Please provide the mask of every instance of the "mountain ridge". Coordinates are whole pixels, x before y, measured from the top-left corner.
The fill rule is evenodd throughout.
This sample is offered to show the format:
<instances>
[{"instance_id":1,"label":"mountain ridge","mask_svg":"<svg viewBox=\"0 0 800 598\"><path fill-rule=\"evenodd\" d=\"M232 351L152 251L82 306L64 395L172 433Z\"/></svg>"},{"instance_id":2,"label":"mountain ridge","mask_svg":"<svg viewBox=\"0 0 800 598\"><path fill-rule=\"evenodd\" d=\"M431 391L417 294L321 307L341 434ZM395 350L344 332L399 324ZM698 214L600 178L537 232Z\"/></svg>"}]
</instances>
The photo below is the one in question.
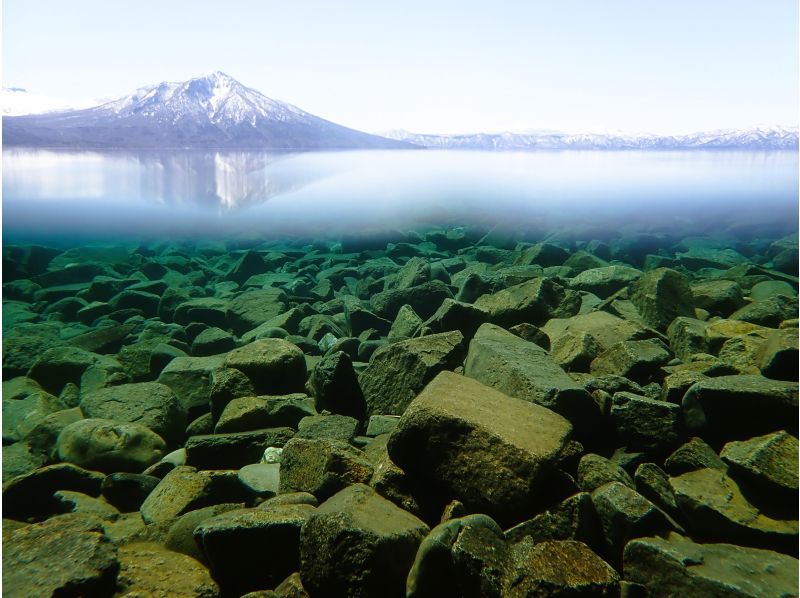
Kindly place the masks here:
<instances>
[{"instance_id":1,"label":"mountain ridge","mask_svg":"<svg viewBox=\"0 0 800 598\"><path fill-rule=\"evenodd\" d=\"M454 149L508 151L523 151L569 149L637 150L654 149L798 149L798 129L790 127L775 126L744 129L727 129L676 135L608 133L570 133L554 131L540 131L528 133L516 133L512 132L457 134L449 135L412 133L401 130L387 131L383 136L405 141L431 149Z\"/></svg>"},{"instance_id":2,"label":"mountain ridge","mask_svg":"<svg viewBox=\"0 0 800 598\"><path fill-rule=\"evenodd\" d=\"M164 82L140 88L127 96L89 108L27 115L3 117L3 144L41 147L131 149L385 149L413 148L410 143L385 138L342 126L307 112L291 104L270 98L217 70L182 82Z\"/></svg>"},{"instance_id":3,"label":"mountain ridge","mask_svg":"<svg viewBox=\"0 0 800 598\"><path fill-rule=\"evenodd\" d=\"M89 149L232 149L295 150L318 149L448 149L496 151L574 150L665 150L720 149L782 150L798 148L798 128L777 126L717 130L677 135L588 132L571 133L549 130L441 135L413 133L401 130L372 134L342 126L307 112L292 104L270 98L219 70L180 82L163 82L139 88L129 95L93 106L80 105L66 110L55 100L27 93L23 88L3 88L3 144L10 146ZM22 115L13 100L27 95L42 112Z\"/></svg>"}]
</instances>

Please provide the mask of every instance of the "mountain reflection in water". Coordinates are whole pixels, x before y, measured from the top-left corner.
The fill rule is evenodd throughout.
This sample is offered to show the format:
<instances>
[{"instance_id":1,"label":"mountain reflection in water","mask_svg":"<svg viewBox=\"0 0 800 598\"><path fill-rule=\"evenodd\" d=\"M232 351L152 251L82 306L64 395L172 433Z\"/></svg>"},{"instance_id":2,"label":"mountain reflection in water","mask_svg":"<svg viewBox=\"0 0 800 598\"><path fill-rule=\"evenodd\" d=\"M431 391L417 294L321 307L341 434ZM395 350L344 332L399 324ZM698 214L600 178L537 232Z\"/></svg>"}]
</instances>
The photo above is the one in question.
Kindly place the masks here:
<instances>
[{"instance_id":1,"label":"mountain reflection in water","mask_svg":"<svg viewBox=\"0 0 800 598\"><path fill-rule=\"evenodd\" d=\"M275 196L295 191L328 175L324 170L303 168L291 162L303 154L250 152L194 151L178 152L115 152L24 150L6 150L3 155L4 171L3 189L6 196L73 200L97 199L102 200L148 202L177 207L227 212L255 206Z\"/></svg>"}]
</instances>

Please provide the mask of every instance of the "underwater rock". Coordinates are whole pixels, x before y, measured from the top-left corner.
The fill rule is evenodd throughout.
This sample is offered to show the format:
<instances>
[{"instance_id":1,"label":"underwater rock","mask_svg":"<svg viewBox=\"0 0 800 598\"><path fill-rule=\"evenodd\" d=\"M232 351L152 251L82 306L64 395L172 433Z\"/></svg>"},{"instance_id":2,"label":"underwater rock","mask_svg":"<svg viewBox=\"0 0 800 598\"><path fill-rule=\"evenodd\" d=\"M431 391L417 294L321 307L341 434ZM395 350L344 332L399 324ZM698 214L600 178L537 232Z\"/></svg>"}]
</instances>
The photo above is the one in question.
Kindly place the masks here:
<instances>
[{"instance_id":1,"label":"underwater rock","mask_svg":"<svg viewBox=\"0 0 800 598\"><path fill-rule=\"evenodd\" d=\"M686 360L690 359L692 355L700 353L708 353L709 348L705 330L705 324L701 321L696 319L679 316L668 327L667 332L670 347L675 356L682 360Z\"/></svg>"},{"instance_id":2,"label":"underwater rock","mask_svg":"<svg viewBox=\"0 0 800 598\"><path fill-rule=\"evenodd\" d=\"M640 384L646 384L663 378L661 367L667 364L672 358L671 353L664 343L657 339L621 341L600 354L590 363L590 370L593 375L600 376L611 374L620 375Z\"/></svg>"},{"instance_id":3,"label":"underwater rock","mask_svg":"<svg viewBox=\"0 0 800 598\"><path fill-rule=\"evenodd\" d=\"M569 287L575 290L589 292L594 294L601 298L606 298L636 281L642 276L642 271L628 266L612 265L584 270L569 281Z\"/></svg>"},{"instance_id":4,"label":"underwater rock","mask_svg":"<svg viewBox=\"0 0 800 598\"><path fill-rule=\"evenodd\" d=\"M423 322L410 305L407 304L400 307L393 321L387 337L390 342L394 342L407 339L413 337Z\"/></svg>"},{"instance_id":5,"label":"underwater rock","mask_svg":"<svg viewBox=\"0 0 800 598\"><path fill-rule=\"evenodd\" d=\"M782 295L774 295L761 300L755 301L742 307L730 315L730 319L742 321L762 326L774 328L778 327L782 321L797 317L798 313L798 302L797 297L789 297Z\"/></svg>"},{"instance_id":6,"label":"underwater rock","mask_svg":"<svg viewBox=\"0 0 800 598\"><path fill-rule=\"evenodd\" d=\"M21 323L3 331L3 379L6 380L18 376L24 376L45 351L53 347L67 344L59 337L59 326L53 323Z\"/></svg>"},{"instance_id":7,"label":"underwater rock","mask_svg":"<svg viewBox=\"0 0 800 598\"><path fill-rule=\"evenodd\" d=\"M423 522L380 496L364 484L355 484L341 491L322 503L301 529L300 544L300 573L303 585L313 595L335 595L400 597L405 595L406 577L415 557L418 547L429 529Z\"/></svg>"},{"instance_id":8,"label":"underwater rock","mask_svg":"<svg viewBox=\"0 0 800 598\"><path fill-rule=\"evenodd\" d=\"M293 429L288 427L277 427L258 430L232 433L199 435L190 437L185 441L186 464L202 469L237 469L246 465L259 462L266 448L271 447L283 447L295 433Z\"/></svg>"},{"instance_id":9,"label":"underwater rock","mask_svg":"<svg viewBox=\"0 0 800 598\"><path fill-rule=\"evenodd\" d=\"M344 442L330 439L318 439L294 438L283 447L280 474L280 492L309 492L320 500L324 500L351 484L368 483L373 474L374 469L372 464L361 451Z\"/></svg>"},{"instance_id":10,"label":"underwater rock","mask_svg":"<svg viewBox=\"0 0 800 598\"><path fill-rule=\"evenodd\" d=\"M550 355L556 363L567 371L577 371L588 372L591 363L601 350L593 336L585 332L574 333L567 332L556 339L550 350Z\"/></svg>"},{"instance_id":11,"label":"underwater rock","mask_svg":"<svg viewBox=\"0 0 800 598\"><path fill-rule=\"evenodd\" d=\"M105 521L111 522L116 520L120 517L120 513L116 508L102 500L79 492L61 490L54 493L53 498L54 509L60 513L70 513L91 516L95 516Z\"/></svg>"},{"instance_id":12,"label":"underwater rock","mask_svg":"<svg viewBox=\"0 0 800 598\"><path fill-rule=\"evenodd\" d=\"M594 490L591 494L592 501L603 529L612 560L616 560L627 542L634 538L667 531L674 529L674 525L662 511L638 492L619 482L610 482Z\"/></svg>"},{"instance_id":13,"label":"underwater rock","mask_svg":"<svg viewBox=\"0 0 800 598\"><path fill-rule=\"evenodd\" d=\"M310 596L302 584L302 580L299 572L294 572L275 587L275 593L279 596L284 596L288 598L310 598ZM259 597L248 594L248 598L259 598Z\"/></svg>"},{"instance_id":14,"label":"underwater rock","mask_svg":"<svg viewBox=\"0 0 800 598\"><path fill-rule=\"evenodd\" d=\"M70 490L84 493L94 497L99 495L104 475L98 472L90 471L69 463L61 463L42 467L12 479L3 484L3 516L21 519L31 516L52 513L53 505L53 494L60 490Z\"/></svg>"},{"instance_id":15,"label":"underwater rock","mask_svg":"<svg viewBox=\"0 0 800 598\"><path fill-rule=\"evenodd\" d=\"M309 505L281 505L268 508L232 510L204 520L194 529L194 535L206 558L214 578L225 592L239 595L245 592L275 586L287 576L298 569L300 564L300 541L301 527L317 509Z\"/></svg>"},{"instance_id":16,"label":"underwater rock","mask_svg":"<svg viewBox=\"0 0 800 598\"><path fill-rule=\"evenodd\" d=\"M331 414L333 415L310 415L300 420L295 438L322 439L340 440L349 443L353 441L360 425L359 421L348 416Z\"/></svg>"},{"instance_id":17,"label":"underwater rock","mask_svg":"<svg viewBox=\"0 0 800 598\"><path fill-rule=\"evenodd\" d=\"M566 318L576 315L580 307L580 297L575 291L567 290L550 278L537 278L509 287L489 295L483 295L475 301L475 306L483 309L489 312L489 322L500 326L507 327L526 322L539 326L552 318Z\"/></svg>"},{"instance_id":18,"label":"underwater rock","mask_svg":"<svg viewBox=\"0 0 800 598\"><path fill-rule=\"evenodd\" d=\"M235 282L241 285L252 276L263 273L268 269L263 258L259 252L250 250L243 253L228 273L226 278Z\"/></svg>"},{"instance_id":19,"label":"underwater rock","mask_svg":"<svg viewBox=\"0 0 800 598\"><path fill-rule=\"evenodd\" d=\"M126 472L139 473L162 457L166 451L166 444L162 438L145 426L134 423L123 423L102 419L90 418L75 422L65 427L59 436L57 442L59 459L64 462L69 462L88 469L106 472Z\"/></svg>"},{"instance_id":20,"label":"underwater rock","mask_svg":"<svg viewBox=\"0 0 800 598\"><path fill-rule=\"evenodd\" d=\"M2 450L2 479L3 483L15 477L26 474L46 464L48 459L43 453L33 449L27 442L18 442L4 446Z\"/></svg>"},{"instance_id":21,"label":"underwater rock","mask_svg":"<svg viewBox=\"0 0 800 598\"><path fill-rule=\"evenodd\" d=\"M613 481L621 483L631 488L634 488L634 483L630 476L622 467L599 455L589 453L582 456L578 465L576 481L579 487L583 492L588 493L605 484Z\"/></svg>"},{"instance_id":22,"label":"underwater rock","mask_svg":"<svg viewBox=\"0 0 800 598\"><path fill-rule=\"evenodd\" d=\"M550 597L576 595L610 597L619 595L619 574L607 563L582 542L571 540L549 540L536 544L528 537L511 547L506 568L502 596L535 596Z\"/></svg>"},{"instance_id":23,"label":"underwater rock","mask_svg":"<svg viewBox=\"0 0 800 598\"><path fill-rule=\"evenodd\" d=\"M722 376L699 381L690 388L683 397L682 406L687 431L700 436L713 445L732 440L739 440L785 429L791 433L797 433L798 410L798 382L777 381L754 375L733 376Z\"/></svg>"},{"instance_id":24,"label":"underwater rock","mask_svg":"<svg viewBox=\"0 0 800 598\"><path fill-rule=\"evenodd\" d=\"M198 471L194 467L178 466L168 473L164 477L152 491L140 507L140 512L144 521L148 524L169 521L189 511L210 505L212 501L212 488L214 479L208 472Z\"/></svg>"},{"instance_id":25,"label":"underwater rock","mask_svg":"<svg viewBox=\"0 0 800 598\"><path fill-rule=\"evenodd\" d=\"M159 483L160 479L153 476L135 473L128 473L120 472L108 475L103 481L101 487L101 493L106 500L122 512L129 512L138 511L144 501L150 493Z\"/></svg>"},{"instance_id":26,"label":"underwater rock","mask_svg":"<svg viewBox=\"0 0 800 598\"><path fill-rule=\"evenodd\" d=\"M409 305L423 320L429 318L439 307L445 299L454 297L451 291L446 284L438 280L434 280L415 286L404 288L387 290L373 295L371 299L371 303L375 313L385 319L394 319L403 305Z\"/></svg>"},{"instance_id":27,"label":"underwater rock","mask_svg":"<svg viewBox=\"0 0 800 598\"><path fill-rule=\"evenodd\" d=\"M545 407L561 415L571 422L578 436L596 436L601 430L601 415L597 405L590 395L553 361L544 349L492 324L484 324L479 329L470 343L464 369L464 374L511 397L531 402Z\"/></svg>"},{"instance_id":28,"label":"underwater rock","mask_svg":"<svg viewBox=\"0 0 800 598\"><path fill-rule=\"evenodd\" d=\"M426 330L425 334L436 334L456 330L462 333L465 339L469 341L481 325L487 321L489 316L487 311L473 305L447 298L432 316L419 326L419 330Z\"/></svg>"},{"instance_id":29,"label":"underwater rock","mask_svg":"<svg viewBox=\"0 0 800 598\"><path fill-rule=\"evenodd\" d=\"M209 392L209 400L212 417L215 422L219 419L226 406L232 399L256 395L253 385L244 373L234 368L218 368L211 372L211 386Z\"/></svg>"},{"instance_id":30,"label":"underwater rock","mask_svg":"<svg viewBox=\"0 0 800 598\"><path fill-rule=\"evenodd\" d=\"M524 521L505 531L506 539L512 543L517 543L529 536L535 544L548 540L574 540L583 542L596 551L603 551L605 541L602 528L589 493L585 492L580 492L569 497L558 504L528 520Z\"/></svg>"},{"instance_id":31,"label":"underwater rock","mask_svg":"<svg viewBox=\"0 0 800 598\"><path fill-rule=\"evenodd\" d=\"M669 476L663 470L653 463L642 463L636 470L634 478L635 484L635 489L643 496L652 502L672 517L675 518L680 516L678 505L671 485Z\"/></svg>"},{"instance_id":32,"label":"underwater rock","mask_svg":"<svg viewBox=\"0 0 800 598\"><path fill-rule=\"evenodd\" d=\"M80 404L81 409L87 417L132 423L145 426L163 438L171 447L182 439L186 424L186 412L179 402L174 392L166 385L153 382L145 382L114 386L93 391L82 396Z\"/></svg>"},{"instance_id":33,"label":"underwater rock","mask_svg":"<svg viewBox=\"0 0 800 598\"><path fill-rule=\"evenodd\" d=\"M41 384L43 389L53 393L59 393L67 382L80 383L82 374L86 369L107 358L76 347L63 347L54 347L43 352L33 364L27 375Z\"/></svg>"},{"instance_id":34,"label":"underwater rock","mask_svg":"<svg viewBox=\"0 0 800 598\"><path fill-rule=\"evenodd\" d=\"M20 399L2 399L2 432L4 444L10 442L15 442L24 438L45 421L48 416L66 409L67 405L56 396L40 390L27 395Z\"/></svg>"},{"instance_id":35,"label":"underwater rock","mask_svg":"<svg viewBox=\"0 0 800 598\"><path fill-rule=\"evenodd\" d=\"M625 578L642 584L656 595L696 596L719 595L742 597L757 596L767 598L775 598L796 594L798 559L770 551L724 544L699 544L676 533L670 533L666 538L650 537L633 540L625 548L623 569Z\"/></svg>"},{"instance_id":36,"label":"underwater rock","mask_svg":"<svg viewBox=\"0 0 800 598\"><path fill-rule=\"evenodd\" d=\"M275 495L279 492L280 484L280 463L256 463L247 465L238 470L237 476L244 487L260 498L269 498Z\"/></svg>"},{"instance_id":37,"label":"underwater rock","mask_svg":"<svg viewBox=\"0 0 800 598\"><path fill-rule=\"evenodd\" d=\"M502 530L492 519L484 515L469 515L464 517L451 519L433 528L420 544L406 582L406 597L421 598L443 596L501 596L502 581L508 549Z\"/></svg>"},{"instance_id":38,"label":"underwater rock","mask_svg":"<svg viewBox=\"0 0 800 598\"><path fill-rule=\"evenodd\" d=\"M114 325L90 331L72 338L69 341L73 346L90 352L99 353L113 353L120 349L125 338L137 327L132 323L128 324Z\"/></svg>"},{"instance_id":39,"label":"underwater rock","mask_svg":"<svg viewBox=\"0 0 800 598\"><path fill-rule=\"evenodd\" d=\"M195 356L205 356L214 355L227 352L233 349L236 345L233 335L217 327L211 327L203 331L195 337L192 343L192 354Z\"/></svg>"},{"instance_id":40,"label":"underwater rock","mask_svg":"<svg viewBox=\"0 0 800 598\"><path fill-rule=\"evenodd\" d=\"M672 475L679 475L687 472L705 468L726 469L726 465L712 448L699 437L692 437L684 444L678 448L670 455L666 459L664 463L665 470Z\"/></svg>"},{"instance_id":41,"label":"underwater rock","mask_svg":"<svg viewBox=\"0 0 800 598\"><path fill-rule=\"evenodd\" d=\"M665 401L655 400L625 392L620 392L613 395L611 403L610 416L612 425L621 443L628 447L658 453L672 448L678 444L681 439L682 426L681 417L681 408L677 405Z\"/></svg>"},{"instance_id":42,"label":"underwater rock","mask_svg":"<svg viewBox=\"0 0 800 598\"><path fill-rule=\"evenodd\" d=\"M589 313L575 315L569 318L552 318L542 327L542 331L548 336L551 344L557 343L561 337L571 334L579 335L588 334L596 343L599 349L606 350L618 343L623 341L643 339L654 334L652 331L648 332L645 328L634 323L604 311L594 311Z\"/></svg>"},{"instance_id":43,"label":"underwater rock","mask_svg":"<svg viewBox=\"0 0 800 598\"><path fill-rule=\"evenodd\" d=\"M751 546L776 548L785 552L793 551L797 545L798 531L798 520L775 519L760 511L748 500L739 484L723 470L705 468L686 473L670 480L679 506L687 521L690 531L720 542L729 542Z\"/></svg>"},{"instance_id":44,"label":"underwater rock","mask_svg":"<svg viewBox=\"0 0 800 598\"><path fill-rule=\"evenodd\" d=\"M711 315L727 317L745 304L742 288L737 282L729 280L709 280L691 284L691 290L695 306L709 311Z\"/></svg>"},{"instance_id":45,"label":"underwater rock","mask_svg":"<svg viewBox=\"0 0 800 598\"><path fill-rule=\"evenodd\" d=\"M382 347L373 356L368 367L360 375L359 382L367 404L369 414L401 415L419 392L441 371L454 369L462 363L466 349L463 336L459 331L444 333L406 340Z\"/></svg>"},{"instance_id":46,"label":"underwater rock","mask_svg":"<svg viewBox=\"0 0 800 598\"><path fill-rule=\"evenodd\" d=\"M366 433L367 436L376 437L383 434L388 434L392 432L399 422L399 416L385 415L374 415L369 418Z\"/></svg>"},{"instance_id":47,"label":"underwater rock","mask_svg":"<svg viewBox=\"0 0 800 598\"><path fill-rule=\"evenodd\" d=\"M798 454L798 439L784 431L774 433L746 440L727 443L721 451L720 458L733 469L754 482L762 484L771 490L798 492L798 474L797 470Z\"/></svg>"},{"instance_id":48,"label":"underwater rock","mask_svg":"<svg viewBox=\"0 0 800 598\"><path fill-rule=\"evenodd\" d=\"M449 372L442 372L417 396L403 415L389 439L388 448L391 459L407 473L445 489L471 509L505 522L530 508L537 492L541 492L538 482L558 461L572 433L572 427L566 419L541 406L509 397L474 380Z\"/></svg>"},{"instance_id":49,"label":"underwater rock","mask_svg":"<svg viewBox=\"0 0 800 598\"><path fill-rule=\"evenodd\" d=\"M798 377L798 364L800 360L800 342L796 329L788 328L770 332L757 350L756 357L758 367L762 375L768 378L791 381L796 381Z\"/></svg>"},{"instance_id":50,"label":"underwater rock","mask_svg":"<svg viewBox=\"0 0 800 598\"><path fill-rule=\"evenodd\" d=\"M345 306L345 316L349 325L349 329L352 336L358 336L364 331L372 329L376 330L383 335L388 332L393 322L381 317L358 305L349 307Z\"/></svg>"},{"instance_id":51,"label":"underwater rock","mask_svg":"<svg viewBox=\"0 0 800 598\"><path fill-rule=\"evenodd\" d=\"M366 405L362 391L350 357L343 350L326 355L311 370L308 381L308 387L315 400L315 404L317 411L327 410L333 413L352 417L360 421L366 418Z\"/></svg>"},{"instance_id":52,"label":"underwater rock","mask_svg":"<svg viewBox=\"0 0 800 598\"><path fill-rule=\"evenodd\" d=\"M194 529L206 520L226 512L244 508L244 503L221 503L197 509L191 510L178 517L172 522L163 538L163 545L172 551L187 555L202 563L207 565L205 556L201 548L197 543L194 537Z\"/></svg>"},{"instance_id":53,"label":"underwater rock","mask_svg":"<svg viewBox=\"0 0 800 598\"><path fill-rule=\"evenodd\" d=\"M639 280L632 284L631 291L631 300L647 324L659 330L666 330L673 320L679 316L694 317L694 310L693 295L688 280L683 274L668 268L659 268L644 274Z\"/></svg>"},{"instance_id":54,"label":"underwater rock","mask_svg":"<svg viewBox=\"0 0 800 598\"><path fill-rule=\"evenodd\" d=\"M282 396L249 396L233 399L228 403L219 418L214 429L216 434L235 432L251 431L268 428L281 427L288 427L297 428L300 421L305 417L317 414L313 399L301 393L294 393Z\"/></svg>"},{"instance_id":55,"label":"underwater rock","mask_svg":"<svg viewBox=\"0 0 800 598\"><path fill-rule=\"evenodd\" d=\"M117 551L105 535L103 525L98 518L92 516L69 514L55 517L43 522L25 526L3 535L3 592L7 595L32 597L67 595L113 595L120 565L117 559Z\"/></svg>"},{"instance_id":56,"label":"underwater rock","mask_svg":"<svg viewBox=\"0 0 800 598\"><path fill-rule=\"evenodd\" d=\"M177 397L181 406L188 414L190 420L209 410L211 390L213 382L212 373L223 367L226 359L225 354L205 357L174 357L161 372L157 380L158 382L171 388Z\"/></svg>"},{"instance_id":57,"label":"underwater rock","mask_svg":"<svg viewBox=\"0 0 800 598\"><path fill-rule=\"evenodd\" d=\"M135 542L121 546L118 553L119 569L117 584L120 592L153 596L168 596L176 598L217 598L221 595L219 589L206 568L189 556L168 550L154 543Z\"/></svg>"},{"instance_id":58,"label":"underwater rock","mask_svg":"<svg viewBox=\"0 0 800 598\"><path fill-rule=\"evenodd\" d=\"M227 306L227 317L233 332L240 335L285 312L287 308L287 297L285 292L279 289L269 288L247 291L235 297Z\"/></svg>"},{"instance_id":59,"label":"underwater rock","mask_svg":"<svg viewBox=\"0 0 800 598\"><path fill-rule=\"evenodd\" d=\"M560 266L569 258L570 254L566 249L552 243L542 242L522 250L518 257L515 261L515 265L529 265L536 264L543 267Z\"/></svg>"},{"instance_id":60,"label":"underwater rock","mask_svg":"<svg viewBox=\"0 0 800 598\"><path fill-rule=\"evenodd\" d=\"M258 394L270 394L275 395L283 393L302 392L306 381L306 363L302 352L296 345L281 339L261 339L229 352L224 361L225 367L237 369L244 373L252 382Z\"/></svg>"}]
</instances>

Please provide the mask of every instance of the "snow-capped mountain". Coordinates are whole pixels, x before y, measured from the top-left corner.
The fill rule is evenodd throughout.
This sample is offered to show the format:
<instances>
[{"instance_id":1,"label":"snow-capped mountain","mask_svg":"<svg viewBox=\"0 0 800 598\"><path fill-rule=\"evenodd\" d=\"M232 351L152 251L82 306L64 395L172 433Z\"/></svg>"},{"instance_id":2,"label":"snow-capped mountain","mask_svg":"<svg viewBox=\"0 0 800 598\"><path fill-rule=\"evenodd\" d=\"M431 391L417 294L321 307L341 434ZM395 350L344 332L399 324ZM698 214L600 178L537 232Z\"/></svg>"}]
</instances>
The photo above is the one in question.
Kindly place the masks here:
<instances>
[{"instance_id":1,"label":"snow-capped mountain","mask_svg":"<svg viewBox=\"0 0 800 598\"><path fill-rule=\"evenodd\" d=\"M419 134L398 130L386 132L384 136L429 148L444 149L511 150L564 149L592 149L615 150L642 149L798 149L798 128L780 127L760 127L749 129L734 129L678 135L629 134L619 133L568 133L552 131L539 131L524 133L484 133L453 135Z\"/></svg>"},{"instance_id":2,"label":"snow-capped mountain","mask_svg":"<svg viewBox=\"0 0 800 598\"><path fill-rule=\"evenodd\" d=\"M68 100L32 93L23 88L15 87L3 87L0 93L0 106L2 110L2 115L14 116L19 115L35 114L87 108L101 103L95 100Z\"/></svg>"},{"instance_id":3,"label":"snow-capped mountain","mask_svg":"<svg viewBox=\"0 0 800 598\"><path fill-rule=\"evenodd\" d=\"M183 82L172 83L166 82L139 89L130 95L92 108L37 115L3 117L3 142L7 145L95 148L224 148L237 149L394 148L413 147L404 141L388 139L347 128L310 114L290 104L269 98L221 72L217 71Z\"/></svg>"}]
</instances>

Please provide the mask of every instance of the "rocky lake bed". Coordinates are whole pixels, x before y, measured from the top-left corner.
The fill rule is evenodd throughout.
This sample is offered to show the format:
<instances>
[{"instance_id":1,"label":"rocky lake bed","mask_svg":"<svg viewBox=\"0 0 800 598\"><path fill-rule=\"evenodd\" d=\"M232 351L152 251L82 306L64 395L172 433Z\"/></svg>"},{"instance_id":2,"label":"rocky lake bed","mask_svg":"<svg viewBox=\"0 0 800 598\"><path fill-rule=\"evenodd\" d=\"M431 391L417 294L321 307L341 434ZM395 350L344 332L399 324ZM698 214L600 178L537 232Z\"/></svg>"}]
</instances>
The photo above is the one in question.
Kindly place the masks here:
<instances>
[{"instance_id":1,"label":"rocky lake bed","mask_svg":"<svg viewBox=\"0 0 800 598\"><path fill-rule=\"evenodd\" d=\"M713 596L786 597L798 594L798 236L740 230L586 234L448 226L341 238L171 242L107 245L5 244L3 250L3 596L17 597L68 596L362 596L444 597L449 596Z\"/></svg>"}]
</instances>

